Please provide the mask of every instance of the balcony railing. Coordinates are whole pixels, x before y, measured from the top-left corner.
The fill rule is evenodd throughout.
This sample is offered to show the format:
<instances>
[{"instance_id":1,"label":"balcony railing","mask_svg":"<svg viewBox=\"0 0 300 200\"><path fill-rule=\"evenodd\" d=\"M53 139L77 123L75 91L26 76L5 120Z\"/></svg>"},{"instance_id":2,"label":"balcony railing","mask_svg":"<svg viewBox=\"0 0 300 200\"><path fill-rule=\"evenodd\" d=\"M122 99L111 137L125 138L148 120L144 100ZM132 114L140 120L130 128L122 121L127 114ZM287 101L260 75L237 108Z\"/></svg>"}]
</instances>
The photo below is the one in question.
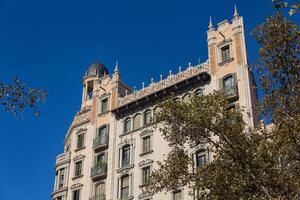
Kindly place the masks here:
<instances>
[{"instance_id":1,"label":"balcony railing","mask_svg":"<svg viewBox=\"0 0 300 200\"><path fill-rule=\"evenodd\" d=\"M70 160L70 152L64 152L66 153L59 154L56 158L56 166L62 163L69 162Z\"/></svg>"},{"instance_id":2,"label":"balcony railing","mask_svg":"<svg viewBox=\"0 0 300 200\"><path fill-rule=\"evenodd\" d=\"M93 147L96 151L97 150L103 149L108 147L108 135L104 136L106 137L96 137L93 141Z\"/></svg>"},{"instance_id":3,"label":"balcony railing","mask_svg":"<svg viewBox=\"0 0 300 200\"><path fill-rule=\"evenodd\" d=\"M229 100L237 100L239 96L238 91L238 87L236 86L235 86L228 88L224 88L223 91L228 97Z\"/></svg>"},{"instance_id":4,"label":"balcony railing","mask_svg":"<svg viewBox=\"0 0 300 200\"><path fill-rule=\"evenodd\" d=\"M89 200L106 200L106 198L105 194L101 194L103 195L96 195L90 198Z\"/></svg>"},{"instance_id":5,"label":"balcony railing","mask_svg":"<svg viewBox=\"0 0 300 200\"><path fill-rule=\"evenodd\" d=\"M107 168L107 164L105 163L100 163L102 164L98 164L93 167L92 166L91 173L91 178L94 179L105 177L106 177Z\"/></svg>"}]
</instances>

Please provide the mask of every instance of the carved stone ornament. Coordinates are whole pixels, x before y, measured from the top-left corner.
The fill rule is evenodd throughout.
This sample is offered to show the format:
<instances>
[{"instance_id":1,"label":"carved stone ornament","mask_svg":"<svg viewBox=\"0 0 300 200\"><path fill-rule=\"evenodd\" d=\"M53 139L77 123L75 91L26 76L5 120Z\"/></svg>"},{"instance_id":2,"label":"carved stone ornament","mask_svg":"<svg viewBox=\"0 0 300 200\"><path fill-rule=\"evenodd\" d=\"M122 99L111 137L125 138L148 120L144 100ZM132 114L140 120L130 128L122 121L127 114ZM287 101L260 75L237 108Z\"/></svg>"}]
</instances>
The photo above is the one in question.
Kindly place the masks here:
<instances>
[{"instance_id":1,"label":"carved stone ornament","mask_svg":"<svg viewBox=\"0 0 300 200\"><path fill-rule=\"evenodd\" d=\"M152 198L152 194L145 191L143 191L138 197L139 199L143 199L151 197L149 198L152 199L151 196Z\"/></svg>"},{"instance_id":2,"label":"carved stone ornament","mask_svg":"<svg viewBox=\"0 0 300 200\"><path fill-rule=\"evenodd\" d=\"M74 190L82 187L84 185L80 183L76 183L74 184L69 188L72 190Z\"/></svg>"},{"instance_id":3,"label":"carved stone ornament","mask_svg":"<svg viewBox=\"0 0 300 200\"><path fill-rule=\"evenodd\" d=\"M207 60L206 62L199 65L193 67L193 66L188 67L187 69L183 71L173 75L174 74L169 75L168 78L162 80L156 83L153 83L146 87L133 93L119 99L118 104L118 106L122 106L131 102L139 99L149 95L163 89L168 87L176 83L184 80L201 73L203 72L207 72L209 69L209 63Z\"/></svg>"},{"instance_id":4,"label":"carved stone ornament","mask_svg":"<svg viewBox=\"0 0 300 200\"><path fill-rule=\"evenodd\" d=\"M81 160L85 158L85 155L81 154L77 155L72 159L75 161Z\"/></svg>"},{"instance_id":5,"label":"carved stone ornament","mask_svg":"<svg viewBox=\"0 0 300 200\"><path fill-rule=\"evenodd\" d=\"M147 159L142 161L139 163L140 168L141 167L147 165L152 164L154 161L150 159Z\"/></svg>"}]
</instances>

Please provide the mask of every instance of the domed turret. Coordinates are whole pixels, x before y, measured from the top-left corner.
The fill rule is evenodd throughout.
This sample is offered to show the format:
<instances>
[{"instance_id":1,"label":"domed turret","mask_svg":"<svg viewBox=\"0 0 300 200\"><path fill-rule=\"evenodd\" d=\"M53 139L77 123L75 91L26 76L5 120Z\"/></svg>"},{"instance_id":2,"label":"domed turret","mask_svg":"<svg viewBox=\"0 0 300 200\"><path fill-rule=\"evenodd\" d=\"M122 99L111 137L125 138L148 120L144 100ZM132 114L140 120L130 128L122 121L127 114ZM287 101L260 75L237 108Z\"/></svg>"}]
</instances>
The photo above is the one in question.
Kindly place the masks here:
<instances>
[{"instance_id":1,"label":"domed turret","mask_svg":"<svg viewBox=\"0 0 300 200\"><path fill-rule=\"evenodd\" d=\"M101 77L109 73L108 72L108 71L105 65L99 62L98 62L91 64L88 68L86 72L86 76L97 76Z\"/></svg>"}]
</instances>

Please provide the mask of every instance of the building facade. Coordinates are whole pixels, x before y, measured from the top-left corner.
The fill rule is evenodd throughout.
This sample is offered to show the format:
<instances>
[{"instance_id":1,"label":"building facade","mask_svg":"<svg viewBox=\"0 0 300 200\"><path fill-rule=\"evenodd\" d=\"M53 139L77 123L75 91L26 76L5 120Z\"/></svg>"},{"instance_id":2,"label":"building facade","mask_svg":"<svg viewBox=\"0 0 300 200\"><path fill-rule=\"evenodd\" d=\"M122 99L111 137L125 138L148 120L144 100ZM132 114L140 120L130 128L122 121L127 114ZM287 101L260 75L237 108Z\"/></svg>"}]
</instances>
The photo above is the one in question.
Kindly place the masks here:
<instances>
[{"instance_id":1,"label":"building facade","mask_svg":"<svg viewBox=\"0 0 300 200\"><path fill-rule=\"evenodd\" d=\"M144 86L139 90L133 90L121 81L118 65L116 65L113 73L109 74L105 66L99 62L93 64L89 66L83 78L82 105L80 110L76 115L66 135L64 143L64 152L56 157L55 170L56 174L54 188L52 195L52 200L184 200L193 200L196 196L187 188L179 188L173 191L151 195L143 192L141 188L147 181L152 170L157 167L157 161L162 161L170 148L159 131L151 126L152 119L158 111L157 104L167 97L174 94L178 100L185 100L191 95L204 95L216 90L223 90L230 96L230 109L238 106L244 108L244 120L250 126L254 126L258 123L254 111L254 105L257 101L256 85L248 65L245 41L243 19L235 10L232 21L221 21L215 29L210 19L207 35L208 61L195 65L190 64L183 70L179 68L179 72L175 74L170 73L167 77L161 76L159 81L152 80L148 86ZM206 144L190 148L195 161L196 165L201 166L212 159Z\"/></svg>"}]
</instances>

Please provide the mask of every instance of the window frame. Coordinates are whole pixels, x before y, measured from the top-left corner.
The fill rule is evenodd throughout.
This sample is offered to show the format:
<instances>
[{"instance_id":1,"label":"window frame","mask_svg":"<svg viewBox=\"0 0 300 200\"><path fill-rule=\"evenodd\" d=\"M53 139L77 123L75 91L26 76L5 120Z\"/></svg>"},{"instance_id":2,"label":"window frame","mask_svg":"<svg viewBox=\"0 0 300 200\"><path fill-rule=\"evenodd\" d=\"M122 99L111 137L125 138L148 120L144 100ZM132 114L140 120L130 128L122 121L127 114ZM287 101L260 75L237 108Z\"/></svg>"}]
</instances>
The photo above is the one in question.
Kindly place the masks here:
<instances>
[{"instance_id":1,"label":"window frame","mask_svg":"<svg viewBox=\"0 0 300 200\"><path fill-rule=\"evenodd\" d=\"M105 113L109 111L109 99L107 96L106 98L102 98L100 101L101 105L101 110L100 108L101 112L99 113ZM104 108L103 104L104 106L104 102L106 102L105 106L106 105ZM105 107L105 111L104 109Z\"/></svg>"},{"instance_id":2,"label":"window frame","mask_svg":"<svg viewBox=\"0 0 300 200\"><path fill-rule=\"evenodd\" d=\"M79 160L75 162L74 169L74 178L82 176L83 174L82 175L83 169L83 160ZM80 167L78 168L79 163L80 163ZM79 172L81 173L78 173Z\"/></svg>"}]
</instances>

